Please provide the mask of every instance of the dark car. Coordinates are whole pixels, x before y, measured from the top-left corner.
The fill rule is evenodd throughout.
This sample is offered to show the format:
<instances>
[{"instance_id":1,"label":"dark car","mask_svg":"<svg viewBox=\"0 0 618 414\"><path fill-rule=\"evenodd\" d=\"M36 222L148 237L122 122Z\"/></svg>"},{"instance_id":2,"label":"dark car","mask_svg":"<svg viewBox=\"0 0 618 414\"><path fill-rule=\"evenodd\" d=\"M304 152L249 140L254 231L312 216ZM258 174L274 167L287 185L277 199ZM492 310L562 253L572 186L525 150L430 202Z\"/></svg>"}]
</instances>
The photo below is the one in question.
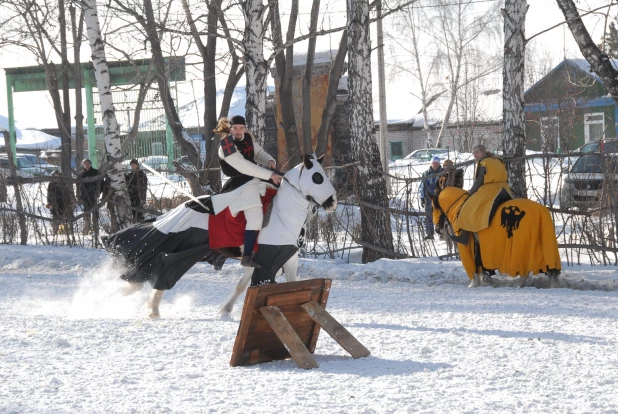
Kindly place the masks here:
<instances>
[{"instance_id":1,"label":"dark car","mask_svg":"<svg viewBox=\"0 0 618 414\"><path fill-rule=\"evenodd\" d=\"M587 143L578 149L578 152L586 153L593 152L605 152L614 153L618 152L618 139L614 138L609 139L605 139L593 141Z\"/></svg>"},{"instance_id":2,"label":"dark car","mask_svg":"<svg viewBox=\"0 0 618 414\"><path fill-rule=\"evenodd\" d=\"M614 148L612 152L609 152L610 148L607 144L604 148L606 153L604 154L585 154L578 158L569 171L565 179L561 190L560 199L560 203L562 207L595 208L602 206L604 202L616 197L617 192L618 174L618 148Z\"/></svg>"}]
</instances>

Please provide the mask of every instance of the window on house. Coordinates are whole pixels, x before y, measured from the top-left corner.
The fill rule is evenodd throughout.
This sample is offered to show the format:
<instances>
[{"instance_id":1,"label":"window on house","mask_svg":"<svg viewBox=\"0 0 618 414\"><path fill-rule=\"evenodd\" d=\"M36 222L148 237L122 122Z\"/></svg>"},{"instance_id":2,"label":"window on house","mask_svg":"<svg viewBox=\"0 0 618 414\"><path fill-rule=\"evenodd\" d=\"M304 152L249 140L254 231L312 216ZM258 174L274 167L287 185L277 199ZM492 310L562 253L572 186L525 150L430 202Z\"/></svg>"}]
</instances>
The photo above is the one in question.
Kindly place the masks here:
<instances>
[{"instance_id":1,"label":"window on house","mask_svg":"<svg viewBox=\"0 0 618 414\"><path fill-rule=\"evenodd\" d=\"M390 160L392 161L399 160L403 158L403 143L401 142L390 142Z\"/></svg>"},{"instance_id":2,"label":"window on house","mask_svg":"<svg viewBox=\"0 0 618 414\"><path fill-rule=\"evenodd\" d=\"M557 152L560 148L559 118L556 116L552 116L548 117L541 117L541 149L550 152Z\"/></svg>"},{"instance_id":3,"label":"window on house","mask_svg":"<svg viewBox=\"0 0 618 414\"><path fill-rule=\"evenodd\" d=\"M151 143L151 155L163 155L163 143L161 142L155 142Z\"/></svg>"},{"instance_id":4,"label":"window on house","mask_svg":"<svg viewBox=\"0 0 618 414\"><path fill-rule=\"evenodd\" d=\"M604 113L589 113L584 115L584 126L585 142L596 141L604 138L605 128L604 117Z\"/></svg>"}]
</instances>

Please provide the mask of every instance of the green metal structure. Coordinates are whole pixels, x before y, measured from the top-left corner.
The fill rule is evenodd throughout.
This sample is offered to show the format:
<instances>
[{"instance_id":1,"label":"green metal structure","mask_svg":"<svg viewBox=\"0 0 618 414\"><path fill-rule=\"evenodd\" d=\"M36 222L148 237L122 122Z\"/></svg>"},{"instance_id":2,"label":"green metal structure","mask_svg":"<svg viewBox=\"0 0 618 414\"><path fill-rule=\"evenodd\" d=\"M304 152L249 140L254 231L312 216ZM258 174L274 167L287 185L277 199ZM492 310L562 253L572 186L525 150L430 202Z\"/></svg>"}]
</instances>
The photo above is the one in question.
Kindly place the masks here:
<instances>
[{"instance_id":1,"label":"green metal structure","mask_svg":"<svg viewBox=\"0 0 618 414\"><path fill-rule=\"evenodd\" d=\"M13 98L13 93L35 91L48 91L44 66L34 66L14 68L5 68L7 87L8 116L11 150L15 155L16 149L16 140ZM94 93L96 82L92 63L81 63L82 77L82 82L86 92L86 103L88 146L88 151L94 167L98 169L98 158L94 156L97 152L96 116L98 115L100 120L100 110L95 112L95 106L99 106L98 95ZM121 96L116 92L123 92L122 86L135 86L140 84L147 75L151 64L151 58L132 61L118 61L108 62L109 73L114 97ZM167 57L166 63L169 82L185 81L185 57ZM160 129L166 132L164 153L168 155L168 167L174 158L173 141L169 127ZM149 101L151 109L153 108L152 102L158 102L161 113L154 115L153 118L160 118L163 112L161 101L154 92L145 103ZM62 77L59 69L57 75L59 89L63 90ZM114 106L118 108L123 106L124 102L114 99ZM74 88L73 79L69 80L69 88ZM140 153L129 153L128 156L137 157Z\"/></svg>"}]
</instances>

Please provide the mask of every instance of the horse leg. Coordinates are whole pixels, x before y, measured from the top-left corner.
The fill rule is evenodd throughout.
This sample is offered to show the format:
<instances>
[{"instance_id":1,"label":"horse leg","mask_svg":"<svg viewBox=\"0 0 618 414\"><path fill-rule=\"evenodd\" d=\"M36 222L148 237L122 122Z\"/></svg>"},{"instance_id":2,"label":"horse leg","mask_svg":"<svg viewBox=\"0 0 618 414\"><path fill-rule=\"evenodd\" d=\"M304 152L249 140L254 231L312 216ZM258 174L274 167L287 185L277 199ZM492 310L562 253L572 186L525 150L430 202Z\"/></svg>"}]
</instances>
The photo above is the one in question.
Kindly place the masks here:
<instances>
[{"instance_id":1,"label":"horse leg","mask_svg":"<svg viewBox=\"0 0 618 414\"><path fill-rule=\"evenodd\" d=\"M526 276L520 276L519 280L516 287L523 288L526 286L528 279L528 275L524 275Z\"/></svg>"},{"instance_id":2,"label":"horse leg","mask_svg":"<svg viewBox=\"0 0 618 414\"><path fill-rule=\"evenodd\" d=\"M283 266L283 270L286 276L287 282L293 282L298 280L297 276L298 260L299 262L298 250Z\"/></svg>"},{"instance_id":3,"label":"horse leg","mask_svg":"<svg viewBox=\"0 0 618 414\"><path fill-rule=\"evenodd\" d=\"M253 267L247 267L241 279L240 279L231 295L228 298L225 304L220 308L219 313L220 316L225 316L230 314L236 301L241 294L245 291L251 279L254 269Z\"/></svg>"},{"instance_id":4,"label":"horse leg","mask_svg":"<svg viewBox=\"0 0 618 414\"><path fill-rule=\"evenodd\" d=\"M558 288L559 286L559 281L558 277L559 273L559 270L555 269L552 269L548 270L547 275L549 279L549 287L552 288Z\"/></svg>"},{"instance_id":5,"label":"horse leg","mask_svg":"<svg viewBox=\"0 0 618 414\"><path fill-rule=\"evenodd\" d=\"M479 274L475 273L471 282L468 286L470 288L475 288L481 286L481 279Z\"/></svg>"},{"instance_id":6,"label":"horse leg","mask_svg":"<svg viewBox=\"0 0 618 414\"><path fill-rule=\"evenodd\" d=\"M494 280L489 273L490 272L483 272L483 274L481 277L481 282L485 285L489 286L493 286L495 285Z\"/></svg>"},{"instance_id":7,"label":"horse leg","mask_svg":"<svg viewBox=\"0 0 618 414\"><path fill-rule=\"evenodd\" d=\"M128 296L136 292L141 290L144 286L144 282L127 282L127 286L126 284L122 291L122 296Z\"/></svg>"},{"instance_id":8,"label":"horse leg","mask_svg":"<svg viewBox=\"0 0 618 414\"><path fill-rule=\"evenodd\" d=\"M156 319L160 318L159 307L162 297L164 293L164 290L153 289L151 296L147 304L148 307L151 311L149 317L151 319Z\"/></svg>"}]
</instances>

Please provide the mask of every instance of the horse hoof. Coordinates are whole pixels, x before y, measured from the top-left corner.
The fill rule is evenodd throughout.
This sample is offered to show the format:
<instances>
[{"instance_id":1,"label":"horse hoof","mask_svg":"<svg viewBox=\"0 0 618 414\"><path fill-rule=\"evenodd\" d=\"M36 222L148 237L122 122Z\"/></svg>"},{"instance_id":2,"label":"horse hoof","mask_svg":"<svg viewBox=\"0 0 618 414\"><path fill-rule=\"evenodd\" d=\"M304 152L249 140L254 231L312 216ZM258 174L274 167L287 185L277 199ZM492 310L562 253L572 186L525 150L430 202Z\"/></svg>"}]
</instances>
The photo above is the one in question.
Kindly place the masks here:
<instances>
[{"instance_id":1,"label":"horse hoof","mask_svg":"<svg viewBox=\"0 0 618 414\"><path fill-rule=\"evenodd\" d=\"M157 311L152 311L149 315L149 319L160 319L160 313Z\"/></svg>"},{"instance_id":2,"label":"horse hoof","mask_svg":"<svg viewBox=\"0 0 618 414\"><path fill-rule=\"evenodd\" d=\"M468 288L475 288L481 286L480 277L476 273L468 286Z\"/></svg>"},{"instance_id":3,"label":"horse hoof","mask_svg":"<svg viewBox=\"0 0 618 414\"><path fill-rule=\"evenodd\" d=\"M494 280L490 274L483 274L481 278L483 284L490 286L495 286Z\"/></svg>"}]
</instances>

